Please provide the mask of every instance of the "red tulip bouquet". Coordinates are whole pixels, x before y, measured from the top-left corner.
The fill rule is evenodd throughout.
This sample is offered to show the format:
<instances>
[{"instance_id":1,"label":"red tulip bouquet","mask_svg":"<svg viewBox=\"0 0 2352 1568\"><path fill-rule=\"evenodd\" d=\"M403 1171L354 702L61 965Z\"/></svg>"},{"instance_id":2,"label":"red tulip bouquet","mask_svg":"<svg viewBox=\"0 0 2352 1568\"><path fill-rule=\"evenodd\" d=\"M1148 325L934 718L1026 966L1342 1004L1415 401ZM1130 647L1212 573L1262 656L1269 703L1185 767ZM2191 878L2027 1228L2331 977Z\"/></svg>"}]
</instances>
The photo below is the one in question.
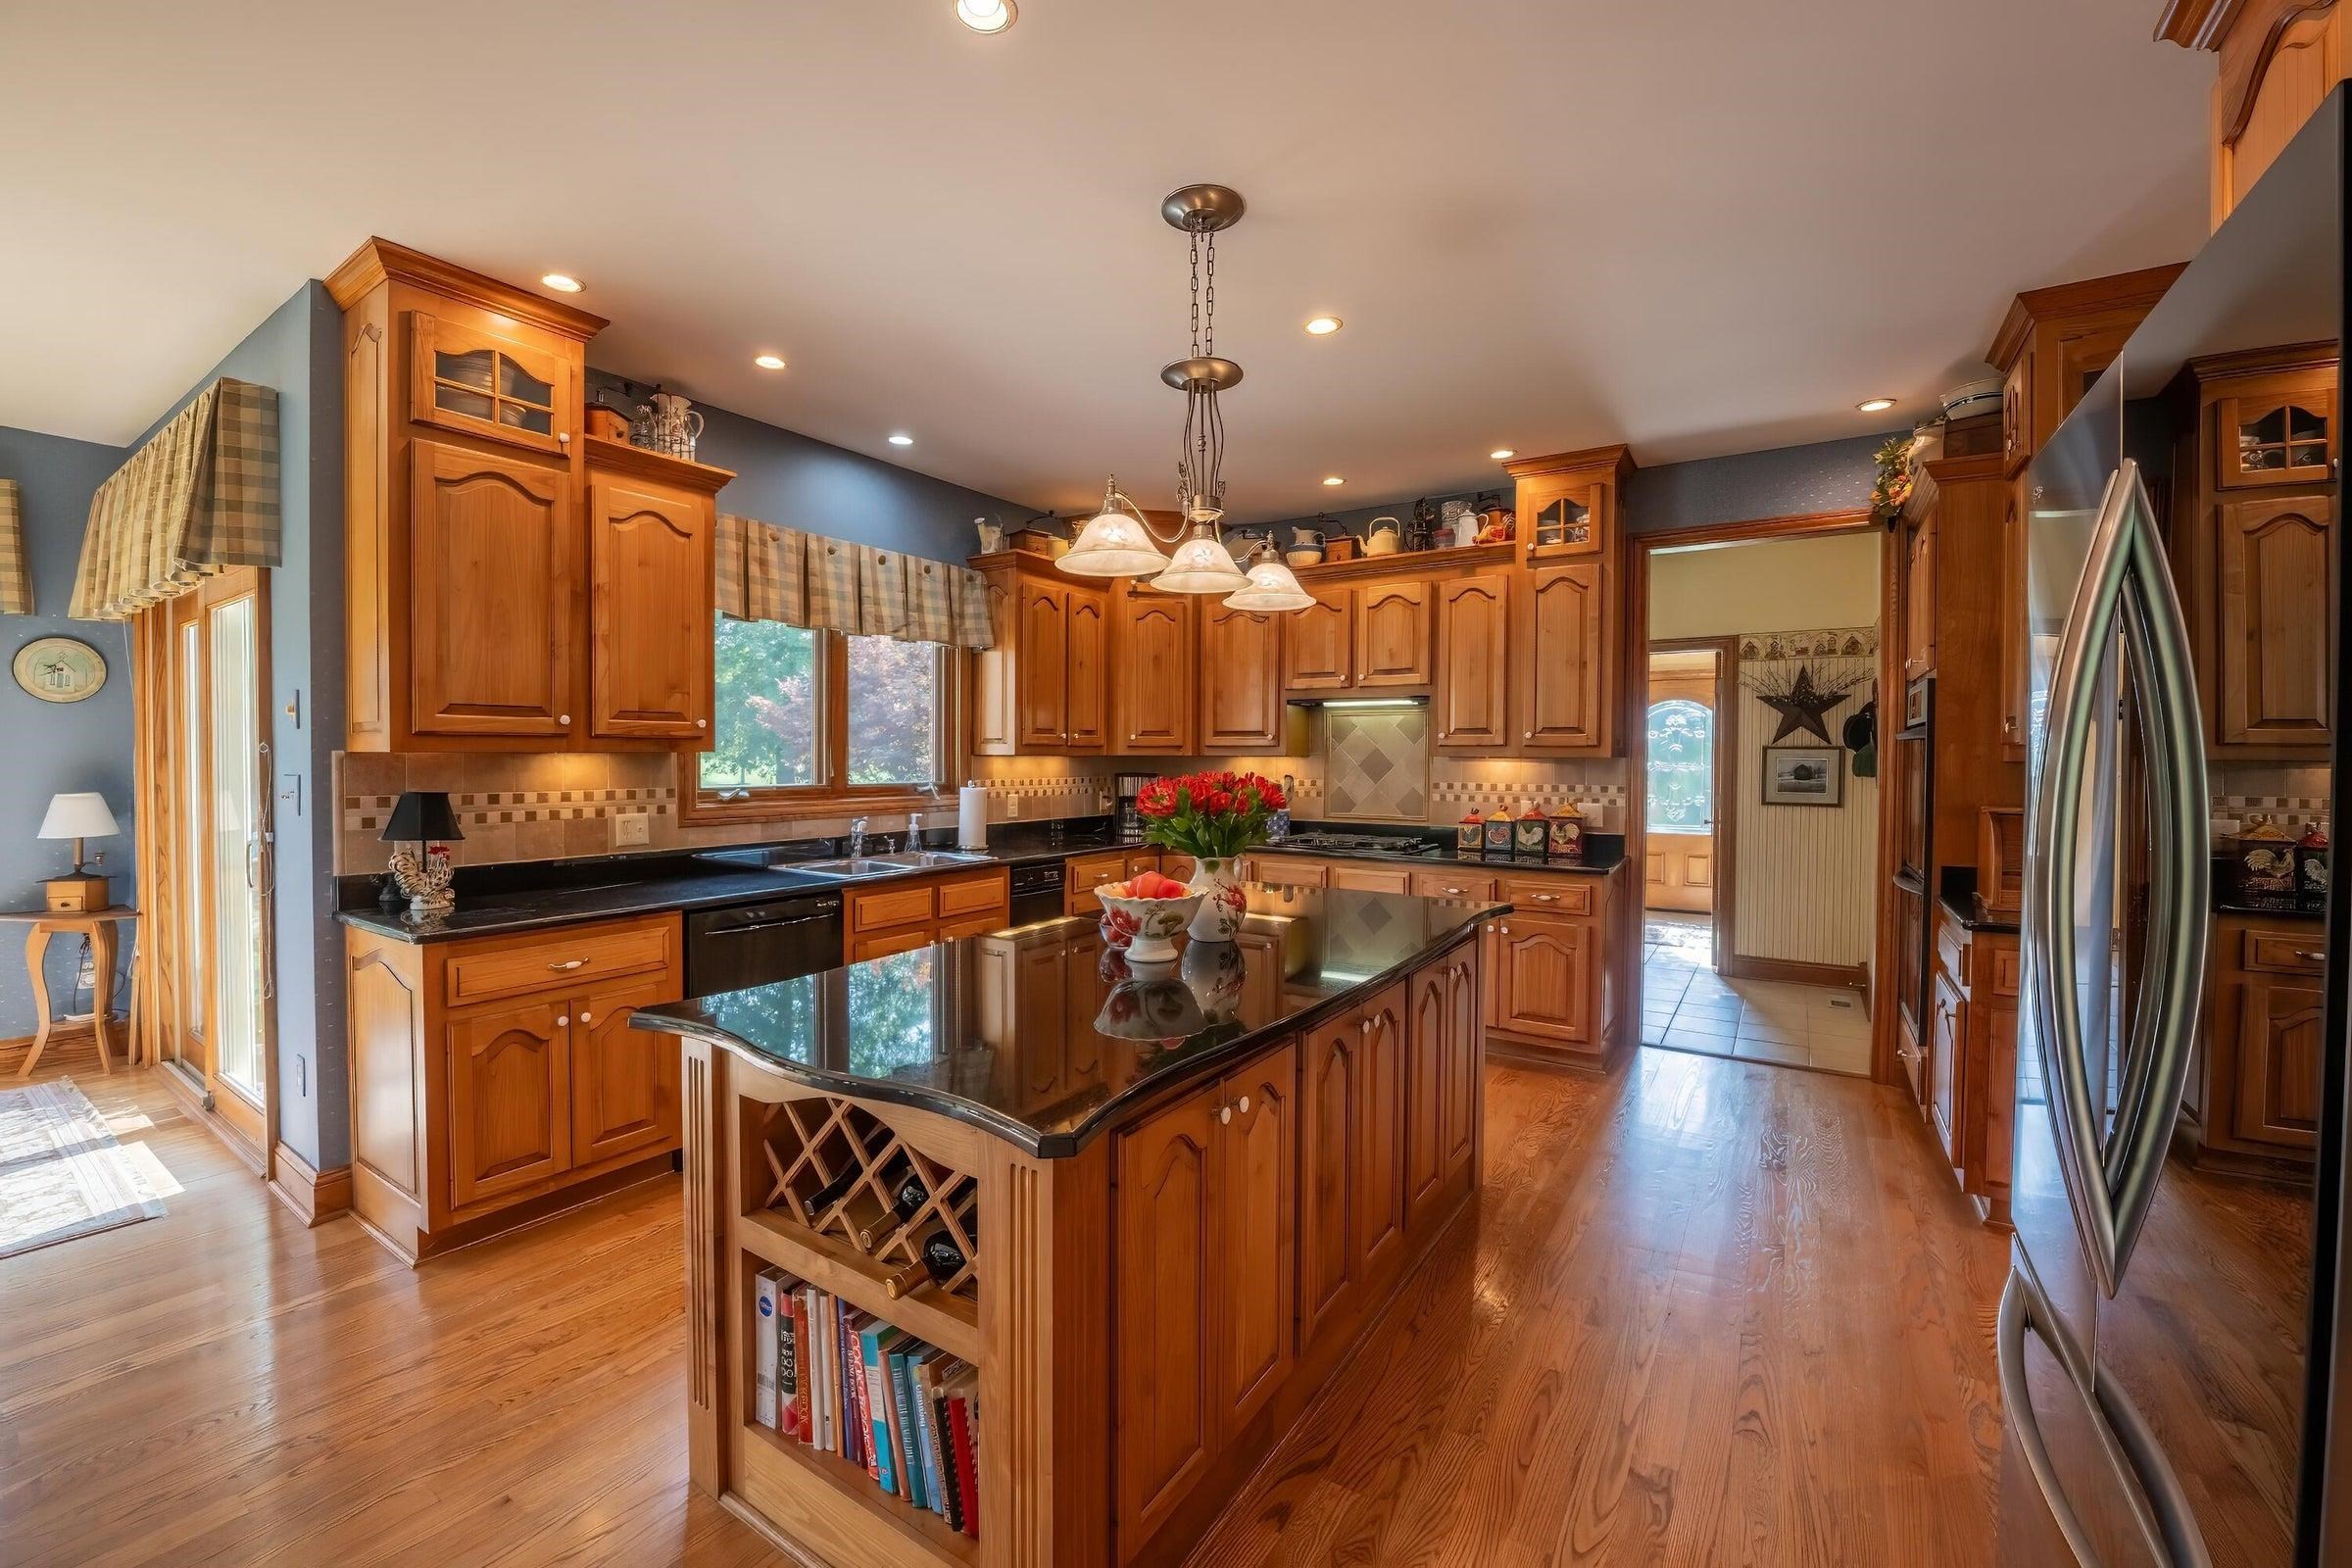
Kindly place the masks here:
<instances>
[{"instance_id":1,"label":"red tulip bouquet","mask_svg":"<svg viewBox=\"0 0 2352 1568\"><path fill-rule=\"evenodd\" d=\"M1223 771L1199 773L1157 780L1144 788L1137 800L1148 843L1193 857L1198 863L1191 890L1206 894L1189 928L1194 941L1231 941L1247 908L1236 858L1267 840L1270 818L1289 804L1280 786L1259 775Z\"/></svg>"}]
</instances>

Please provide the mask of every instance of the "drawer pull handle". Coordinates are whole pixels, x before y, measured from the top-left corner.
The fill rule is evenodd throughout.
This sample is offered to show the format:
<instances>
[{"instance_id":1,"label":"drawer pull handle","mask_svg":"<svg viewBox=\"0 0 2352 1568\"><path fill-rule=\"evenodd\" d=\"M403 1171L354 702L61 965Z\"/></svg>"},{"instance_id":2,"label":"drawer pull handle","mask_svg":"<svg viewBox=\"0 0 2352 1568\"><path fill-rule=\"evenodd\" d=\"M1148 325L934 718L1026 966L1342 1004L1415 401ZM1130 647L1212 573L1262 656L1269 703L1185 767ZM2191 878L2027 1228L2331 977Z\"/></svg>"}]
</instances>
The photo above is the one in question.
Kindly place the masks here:
<instances>
[{"instance_id":1,"label":"drawer pull handle","mask_svg":"<svg viewBox=\"0 0 2352 1568\"><path fill-rule=\"evenodd\" d=\"M552 962L547 966L552 970L559 972L566 972L574 970L585 965L588 960L580 957L567 960Z\"/></svg>"},{"instance_id":2,"label":"drawer pull handle","mask_svg":"<svg viewBox=\"0 0 2352 1568\"><path fill-rule=\"evenodd\" d=\"M1549 893L1535 895L1535 902L1542 903L1552 903L1557 902L1557 896Z\"/></svg>"},{"instance_id":3,"label":"drawer pull handle","mask_svg":"<svg viewBox=\"0 0 2352 1568\"><path fill-rule=\"evenodd\" d=\"M1449 895L1461 895L1466 891L1462 888L1457 886L1448 886L1444 890Z\"/></svg>"},{"instance_id":4,"label":"drawer pull handle","mask_svg":"<svg viewBox=\"0 0 2352 1568\"><path fill-rule=\"evenodd\" d=\"M2296 950L2294 956L2297 959L2316 964L2325 964L2326 956L2324 953L2319 952Z\"/></svg>"}]
</instances>

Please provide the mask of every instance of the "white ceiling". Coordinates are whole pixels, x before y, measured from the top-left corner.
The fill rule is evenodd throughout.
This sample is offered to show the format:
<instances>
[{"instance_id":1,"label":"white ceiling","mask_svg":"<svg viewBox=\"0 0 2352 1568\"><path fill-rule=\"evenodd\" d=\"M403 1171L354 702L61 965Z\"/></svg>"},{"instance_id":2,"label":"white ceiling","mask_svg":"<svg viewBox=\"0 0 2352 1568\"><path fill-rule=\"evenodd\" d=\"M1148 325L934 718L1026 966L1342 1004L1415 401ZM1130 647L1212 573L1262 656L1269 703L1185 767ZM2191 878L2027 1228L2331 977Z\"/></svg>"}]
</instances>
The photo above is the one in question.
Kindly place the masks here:
<instances>
[{"instance_id":1,"label":"white ceiling","mask_svg":"<svg viewBox=\"0 0 2352 1568\"><path fill-rule=\"evenodd\" d=\"M1168 505L1182 403L1155 372L1186 350L1185 241L1155 212L1166 190L1200 178L1236 184L1250 212L1221 247L1219 345L1248 370L1226 401L1234 514L1259 519L1494 481L1491 447L1538 453L1626 439L1645 465L1846 435L1898 423L1971 369L2015 290L2185 257L2204 232L2203 98L2212 60L2151 41L2155 0L1822 0L1625 5L1619 0L1024 1L1012 31L984 39L955 22L951 0L710 0L682 7L583 0L412 0L396 9L276 0L219 7L149 3L7 7L1 22L0 422L114 443L130 439L283 299L374 232L518 282L559 268L589 283L581 303L613 319L590 362L988 492L1042 505L1082 505L1114 467L1144 505ZM1347 318L1336 337L1308 339L1299 323L1322 310ZM1855 401L1882 392L1903 400L1892 415L1857 416ZM781 375L749 365L766 348L791 360Z\"/></svg>"}]
</instances>

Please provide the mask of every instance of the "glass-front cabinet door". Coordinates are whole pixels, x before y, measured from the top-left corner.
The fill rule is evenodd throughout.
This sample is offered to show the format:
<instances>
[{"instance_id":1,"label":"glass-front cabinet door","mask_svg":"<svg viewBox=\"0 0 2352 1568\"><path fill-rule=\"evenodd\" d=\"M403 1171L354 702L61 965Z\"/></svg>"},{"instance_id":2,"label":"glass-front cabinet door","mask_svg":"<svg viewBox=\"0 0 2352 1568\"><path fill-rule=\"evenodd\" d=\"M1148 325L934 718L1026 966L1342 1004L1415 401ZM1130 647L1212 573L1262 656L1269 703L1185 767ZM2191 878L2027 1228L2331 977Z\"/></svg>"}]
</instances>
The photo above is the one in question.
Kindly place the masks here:
<instances>
[{"instance_id":1,"label":"glass-front cabinet door","mask_svg":"<svg viewBox=\"0 0 2352 1568\"><path fill-rule=\"evenodd\" d=\"M575 426L573 376L566 358L546 348L420 312L412 314L412 416L417 421L459 430L485 439L541 452L564 451Z\"/></svg>"},{"instance_id":2,"label":"glass-front cabinet door","mask_svg":"<svg viewBox=\"0 0 2352 1568\"><path fill-rule=\"evenodd\" d=\"M2329 479L2334 449L2333 387L2303 377L2248 388L2217 402L2219 481L2225 487L2323 483Z\"/></svg>"}]
</instances>

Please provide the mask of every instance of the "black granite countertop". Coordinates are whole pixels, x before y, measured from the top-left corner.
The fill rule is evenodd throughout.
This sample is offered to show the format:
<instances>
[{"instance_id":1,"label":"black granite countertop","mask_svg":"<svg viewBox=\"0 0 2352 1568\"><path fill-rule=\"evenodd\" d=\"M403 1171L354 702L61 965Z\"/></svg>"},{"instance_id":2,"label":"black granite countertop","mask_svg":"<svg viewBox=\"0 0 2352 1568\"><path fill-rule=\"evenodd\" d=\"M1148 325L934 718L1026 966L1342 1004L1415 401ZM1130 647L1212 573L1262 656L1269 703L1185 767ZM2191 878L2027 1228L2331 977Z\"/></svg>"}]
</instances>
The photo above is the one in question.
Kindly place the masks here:
<instances>
[{"instance_id":1,"label":"black granite countertop","mask_svg":"<svg viewBox=\"0 0 2352 1568\"><path fill-rule=\"evenodd\" d=\"M1236 943L1187 945L1176 964L1141 972L1104 943L1094 918L1064 918L940 944L817 974L636 1012L632 1027L684 1033L721 1046L815 1089L933 1110L977 1126L1039 1157L1067 1157L1146 1100L1331 1013L1473 935L1482 919L1509 906L1482 903L1253 885L1246 890L1250 912Z\"/></svg>"},{"instance_id":2,"label":"black granite countertop","mask_svg":"<svg viewBox=\"0 0 2352 1568\"><path fill-rule=\"evenodd\" d=\"M2215 900L2215 912L2318 925L2325 922L2326 910L2298 908L2289 901L2278 902L2232 894L2225 894Z\"/></svg>"},{"instance_id":3,"label":"black granite countertop","mask_svg":"<svg viewBox=\"0 0 2352 1568\"><path fill-rule=\"evenodd\" d=\"M1550 871L1606 876L1624 862L1623 835L1594 832L1587 834L1587 859L1574 863L1547 859L1490 858L1458 853L1451 833L1367 829L1355 823L1301 825L1291 838L1261 845L1250 854L1282 854L1323 859L1421 865L1432 869L1481 866L1502 874ZM1299 843L1299 839L1323 831L1391 839L1396 848L1336 851Z\"/></svg>"}]
</instances>

